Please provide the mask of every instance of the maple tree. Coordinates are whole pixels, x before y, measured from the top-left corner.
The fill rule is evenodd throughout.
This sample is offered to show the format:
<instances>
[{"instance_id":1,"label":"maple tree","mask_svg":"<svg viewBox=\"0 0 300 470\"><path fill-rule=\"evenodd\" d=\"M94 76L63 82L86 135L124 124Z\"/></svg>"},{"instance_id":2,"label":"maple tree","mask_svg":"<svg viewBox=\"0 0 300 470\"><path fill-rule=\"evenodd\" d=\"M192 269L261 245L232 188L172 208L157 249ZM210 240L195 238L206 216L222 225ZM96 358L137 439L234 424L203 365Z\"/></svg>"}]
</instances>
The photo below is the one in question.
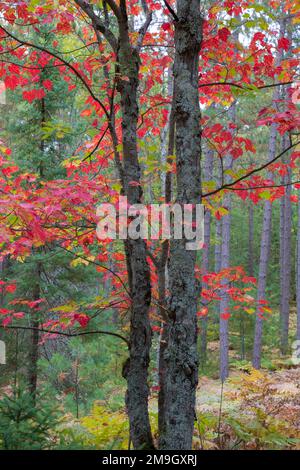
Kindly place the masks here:
<instances>
[{"instance_id":1,"label":"maple tree","mask_svg":"<svg viewBox=\"0 0 300 470\"><path fill-rule=\"evenodd\" d=\"M63 177L47 176L47 160L31 171L23 169L6 141L1 141L0 173L1 255L21 262L44 248L50 251L56 249L73 258L70 265L94 266L103 283L109 283L108 295L79 303L73 302L48 308L38 286L32 299L14 297L17 283L1 281L1 288L9 298L10 308L0 308L2 324L6 329L30 329L37 334L36 343L61 335L70 336L94 334L111 335L126 343L129 357L123 366L123 375L127 382L126 404L130 425L130 435L134 448L155 448L148 407L150 354L153 334L160 336L158 401L159 407L159 449L191 449L195 416L195 397L198 380L197 336L200 322L206 321L212 306L226 298L219 317L224 336L222 380L228 375L228 323L237 311L256 315L259 327L271 312L263 286L257 298L252 292L257 281L240 266L231 266L228 260L212 273L199 254L185 250L186 240L145 241L127 239L123 243L96 239L96 205L105 202L117 204L119 195L127 196L129 204L161 202L187 204L203 203L209 216L224 224L229 221L231 196L235 195L244 203L257 204L266 201L269 208L279 200L298 199L288 191L300 188L298 160L300 113L296 97L299 61L290 28L299 23L300 11L296 1L272 1L270 5L249 0L213 2L200 9L200 1L115 0L33 0L27 1L1 1L0 48L0 77L9 93L20 93L24 104L45 106L59 87L75 101L77 117L87 127L79 143L62 159ZM95 309L106 310L130 311L128 334L90 327ZM51 113L42 112L40 126L42 130L40 150L44 153L50 138L60 139L72 131L65 122L51 122ZM274 147L269 159L257 158L259 147L255 134L270 129L283 145ZM245 100L259 100L266 95L266 102L244 119L238 119L239 103ZM290 24L278 30L281 16L291 18ZM203 157L212 159L207 172L203 167ZM29 326L20 321L29 316L32 322ZM37 380L35 368L33 381L35 389Z\"/></svg>"}]
</instances>

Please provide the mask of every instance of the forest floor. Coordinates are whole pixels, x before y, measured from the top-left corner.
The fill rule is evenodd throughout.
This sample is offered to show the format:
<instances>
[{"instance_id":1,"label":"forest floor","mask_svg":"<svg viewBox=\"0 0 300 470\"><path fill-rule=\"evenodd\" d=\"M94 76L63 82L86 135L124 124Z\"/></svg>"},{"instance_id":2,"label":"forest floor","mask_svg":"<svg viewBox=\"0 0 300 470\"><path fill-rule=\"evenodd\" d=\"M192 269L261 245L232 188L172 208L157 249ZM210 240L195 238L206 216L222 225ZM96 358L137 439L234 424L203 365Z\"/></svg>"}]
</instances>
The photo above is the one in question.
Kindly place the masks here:
<instances>
[{"instance_id":1,"label":"forest floor","mask_svg":"<svg viewBox=\"0 0 300 470\"><path fill-rule=\"evenodd\" d=\"M300 410L300 366L290 369L283 369L276 371L263 371L264 377L270 380L270 387L273 391L272 397L273 401L278 401L283 395L295 404L295 400L298 401L298 405ZM213 411L219 412L222 386L220 380L213 379L206 376L202 376L199 381L197 396L197 408L200 412ZM231 400L232 393L238 393L242 384L244 383L245 376L249 374L249 372L233 370L230 374L229 379L224 383L223 392L223 401L222 406L223 410L228 410L236 408L240 400Z\"/></svg>"},{"instance_id":2,"label":"forest floor","mask_svg":"<svg viewBox=\"0 0 300 470\"><path fill-rule=\"evenodd\" d=\"M282 449L286 448L293 449L300 449L300 366L296 367L287 366L274 371L265 370L257 371L250 367L243 370L232 370L229 377L223 385L223 393L220 380L202 376L199 382L197 394L197 403L196 407L199 426L198 433L200 437L198 448L207 449L231 449L235 448L254 449Z\"/></svg>"}]
</instances>

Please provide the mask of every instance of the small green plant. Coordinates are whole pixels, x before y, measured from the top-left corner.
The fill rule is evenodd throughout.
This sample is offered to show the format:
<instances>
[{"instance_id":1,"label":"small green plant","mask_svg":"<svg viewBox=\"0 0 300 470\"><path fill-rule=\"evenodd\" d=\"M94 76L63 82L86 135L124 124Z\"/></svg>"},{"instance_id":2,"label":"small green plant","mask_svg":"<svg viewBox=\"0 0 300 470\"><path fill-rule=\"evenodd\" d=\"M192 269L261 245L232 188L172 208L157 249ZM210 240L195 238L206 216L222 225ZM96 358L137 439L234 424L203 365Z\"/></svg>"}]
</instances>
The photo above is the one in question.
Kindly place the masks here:
<instances>
[{"instance_id":1,"label":"small green plant","mask_svg":"<svg viewBox=\"0 0 300 470\"><path fill-rule=\"evenodd\" d=\"M52 432L58 424L58 419L56 413L43 400L39 399L36 406L34 403L30 394L19 388L13 392L11 396L6 394L0 401L0 449L7 450L36 450L49 449L54 445L53 434Z\"/></svg>"}]
</instances>

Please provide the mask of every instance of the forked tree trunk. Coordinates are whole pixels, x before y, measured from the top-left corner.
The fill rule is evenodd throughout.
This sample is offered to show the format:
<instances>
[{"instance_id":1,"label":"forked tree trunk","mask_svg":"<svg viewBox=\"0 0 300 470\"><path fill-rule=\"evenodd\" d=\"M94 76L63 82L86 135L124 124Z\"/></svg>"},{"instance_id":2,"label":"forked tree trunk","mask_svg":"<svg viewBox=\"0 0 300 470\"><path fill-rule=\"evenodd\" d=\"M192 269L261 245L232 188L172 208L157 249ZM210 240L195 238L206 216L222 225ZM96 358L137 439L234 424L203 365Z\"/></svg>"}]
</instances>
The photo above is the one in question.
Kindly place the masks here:
<instances>
[{"instance_id":1,"label":"forked tree trunk","mask_svg":"<svg viewBox=\"0 0 300 470\"><path fill-rule=\"evenodd\" d=\"M198 379L197 336L197 285L195 277L195 267L196 255L195 251L186 251L186 241L183 236L183 240L171 240L169 266L169 286L170 292L169 313L170 319L168 330L167 347L165 353L166 372L165 377L165 427L160 438L160 449L191 449L195 415L195 395ZM174 22L175 26L175 47L174 80L176 135L177 181L177 202L181 204L198 204L202 201L200 195L201 185L200 171L201 139L200 114L198 84L199 66L199 55L202 39L202 25L203 21L200 12L200 0L177 0L177 14L178 20Z\"/></svg>"},{"instance_id":2,"label":"forked tree trunk","mask_svg":"<svg viewBox=\"0 0 300 470\"><path fill-rule=\"evenodd\" d=\"M130 435L135 449L148 448L153 448L153 444L148 409L148 398L149 394L148 379L148 370L150 359L150 353L152 333L149 317L149 310L151 298L150 270L147 260L146 245L143 239L134 240L128 239L126 243L126 254L129 271L129 280L132 303L130 323L130 339L129 358L123 368L123 374L127 381L126 403L130 424ZM122 134L124 178L124 189L130 205L138 204L142 202L141 173L138 157L137 141L138 103L137 92L138 88L139 58L137 51L131 45L129 40L127 15L124 2L120 2L122 15L119 22L120 42L117 60L119 64L121 76L117 86L121 96L122 120Z\"/></svg>"},{"instance_id":3,"label":"forked tree trunk","mask_svg":"<svg viewBox=\"0 0 300 470\"><path fill-rule=\"evenodd\" d=\"M121 97L123 161L121 161L118 149L118 141L115 127L113 107L110 111L108 123L115 155L115 160L122 186L123 193L127 198L130 205L142 203L141 172L138 155L137 142L138 103L139 68L140 62L139 51L143 36L139 35L138 46L131 44L126 4L126 0L121 0L117 3L112 2L112 12L118 24L118 28L109 29L109 21L105 2L104 20L96 12L92 4L84 0L75 0L76 4L89 16L100 44L99 34L104 35L116 55L116 85ZM149 388L147 383L152 333L149 318L149 309L151 301L150 269L147 260L146 245L143 239L134 240L129 239L124 242L130 293L132 303L131 308L129 357L123 367L123 375L127 381L126 402L130 425L130 437L135 449L152 449L153 445L148 409ZM148 10L146 3L141 2L147 17L146 23L142 29L145 33L151 21L151 15Z\"/></svg>"}]
</instances>

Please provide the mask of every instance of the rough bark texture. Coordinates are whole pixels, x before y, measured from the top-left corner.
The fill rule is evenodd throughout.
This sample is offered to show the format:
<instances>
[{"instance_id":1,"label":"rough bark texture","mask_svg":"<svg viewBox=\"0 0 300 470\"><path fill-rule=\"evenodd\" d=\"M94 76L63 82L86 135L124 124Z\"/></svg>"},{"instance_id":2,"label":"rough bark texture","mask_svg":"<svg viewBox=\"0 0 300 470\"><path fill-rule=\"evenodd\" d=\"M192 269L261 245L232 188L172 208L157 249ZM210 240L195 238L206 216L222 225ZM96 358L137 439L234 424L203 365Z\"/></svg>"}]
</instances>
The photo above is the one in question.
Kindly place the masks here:
<instances>
[{"instance_id":1,"label":"rough bark texture","mask_svg":"<svg viewBox=\"0 0 300 470\"><path fill-rule=\"evenodd\" d=\"M99 44L101 44L101 34L105 37L116 55L116 86L121 98L123 162L121 160L118 148L118 140L115 125L115 117L111 99L108 117L108 125L112 139L116 165L119 173L123 194L127 196L129 205L138 204L142 202L142 192L140 183L141 173L139 162L137 144L138 99L139 69L140 61L139 52L144 36L151 21L151 16L146 3L141 2L147 19L139 32L136 46L132 45L130 40L129 27L126 5L126 0L121 0L117 3L113 2L109 3L118 25L113 31L109 29L109 19L106 8L107 3L103 4L105 21L98 14L91 3L85 0L75 0L76 4L88 15L94 28ZM123 375L127 382L126 402L130 425L130 437L135 449L152 449L153 445L148 409L149 388L147 383L152 333L148 314L151 301L151 295L150 272L147 260L146 246L144 240L126 240L124 244L127 265L129 288L132 302L130 324L130 333L129 356L123 367Z\"/></svg>"},{"instance_id":2,"label":"rough bark texture","mask_svg":"<svg viewBox=\"0 0 300 470\"><path fill-rule=\"evenodd\" d=\"M165 378L165 427L160 438L160 449L191 449L195 415L195 393L198 380L197 336L197 288L195 276L195 264L196 256L195 251L186 251L186 240L171 240L170 248L169 271L170 292L169 309L170 322L168 328L167 348L165 352L166 371ZM175 26L175 47L174 80L176 135L177 180L177 202L182 204L187 203L201 203L200 192L201 187L200 172L201 140L200 115L198 85L199 54L202 40L202 19L200 13L200 0L177 0L177 14L178 20L174 22Z\"/></svg>"},{"instance_id":3,"label":"rough bark texture","mask_svg":"<svg viewBox=\"0 0 300 470\"><path fill-rule=\"evenodd\" d=\"M127 381L126 403L130 424L130 436L135 449L152 448L153 444L149 419L148 406L149 387L147 383L152 333L148 314L151 300L150 272L147 258L145 241L141 239L135 240L127 239L126 244L126 254L129 270L132 305L130 324L130 355L123 369L123 374ZM132 205L141 203L142 193L140 184L141 172L138 158L137 141L138 104L137 92L138 88L139 56L137 50L131 46L128 33L128 22L125 2L120 2L121 15L119 22L119 30L120 36L117 60L120 66L121 77L127 77L127 79L120 78L117 86L121 96L122 120L122 134L124 178L124 187L125 193L128 198L128 203ZM136 182L136 186L131 183Z\"/></svg>"},{"instance_id":4,"label":"rough bark texture","mask_svg":"<svg viewBox=\"0 0 300 470\"><path fill-rule=\"evenodd\" d=\"M159 372L159 382L160 388L158 398L158 424L159 436L163 435L166 424L165 405L166 400L165 391L165 381L167 366L165 359L165 354L167 347L167 341L169 329L169 319L166 313L167 311L166 292L168 288L168 269L167 264L169 253L169 240L165 240L162 247L162 251L158 267L158 282L159 294L160 316L162 320L159 350L159 362L158 366ZM175 129L174 106L174 99L173 84L172 89L173 97L169 120L169 137L167 157L174 154L175 140ZM164 191L165 197L165 203L170 203L172 199L172 173L168 170L164 181L165 187Z\"/></svg>"}]
</instances>

